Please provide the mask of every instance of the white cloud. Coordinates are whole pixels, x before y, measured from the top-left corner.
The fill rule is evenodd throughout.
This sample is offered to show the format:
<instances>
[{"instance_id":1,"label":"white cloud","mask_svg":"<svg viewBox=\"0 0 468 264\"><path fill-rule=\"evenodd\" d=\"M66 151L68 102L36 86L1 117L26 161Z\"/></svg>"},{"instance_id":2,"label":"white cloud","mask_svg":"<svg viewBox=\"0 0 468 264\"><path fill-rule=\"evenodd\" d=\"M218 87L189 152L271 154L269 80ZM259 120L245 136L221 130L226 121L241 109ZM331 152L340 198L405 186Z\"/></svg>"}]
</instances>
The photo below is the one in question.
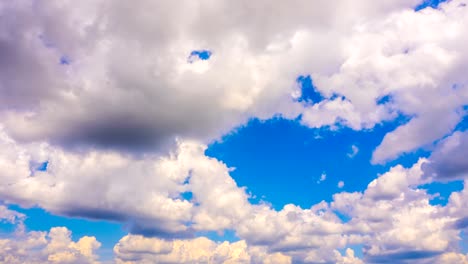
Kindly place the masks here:
<instances>
[{"instance_id":1,"label":"white cloud","mask_svg":"<svg viewBox=\"0 0 468 264\"><path fill-rule=\"evenodd\" d=\"M291 204L278 211L265 204L250 205L244 189L237 186L229 174L229 168L221 162L204 155L205 147L197 143L179 141L178 151L167 157L156 157L152 160L138 160L112 152L95 152L84 157L47 146L21 145L3 136L0 155L2 162L2 182L8 183L1 186L3 199L25 205L34 203L55 213L75 216L101 218L133 223L131 232L163 236L187 235L195 231L220 231L231 228L249 247L262 247L268 254L281 253L296 261L337 263L353 257L335 255L335 250L354 244L365 244L364 260L378 260L399 257L404 258L413 252L429 257L439 257L441 252L455 252L458 241L458 229L464 222L464 192L452 195L447 207L430 206L429 202L430 196L414 187L426 182L421 167L425 160L419 162L409 169L397 166L370 183L365 193L338 193L331 204L322 202L306 210ZM30 162L49 160L48 170L44 172L38 171L31 177ZM121 247L118 256L128 262L134 257L144 259L156 256L137 253L128 254ZM154 247L152 241L146 250L168 251L164 243ZM50 258L64 258L72 256L65 249L64 253L51 254ZM191 191L193 195L192 201L182 200L181 193ZM350 221L345 223L335 214L335 210L350 217ZM123 179L132 174L132 185ZM63 231L57 238L62 240L68 236ZM86 188L86 196L78 195ZM108 177L113 177L114 181L104 181ZM129 196L130 190L139 190ZM18 177L20 172L24 173L23 177ZM211 242L206 245L219 245Z\"/></svg>"},{"instance_id":2,"label":"white cloud","mask_svg":"<svg viewBox=\"0 0 468 264\"><path fill-rule=\"evenodd\" d=\"M5 222L13 224L22 222L26 216L24 214L8 209L5 205L1 205L0 203L0 222Z\"/></svg>"},{"instance_id":3,"label":"white cloud","mask_svg":"<svg viewBox=\"0 0 468 264\"><path fill-rule=\"evenodd\" d=\"M1 94L8 94L8 100L3 102L0 114L8 134L16 140L25 141L43 140L69 148L99 148L137 152L167 151L175 136L194 138L206 143L242 124L250 117L270 118L277 113L292 119L302 113L302 123L311 127L346 125L354 129L370 128L381 122L395 118L399 112L416 118L388 135L374 154L373 162L381 162L429 143L448 133L461 118L455 111L467 100L466 77L461 70L468 60L462 44L466 39L466 9L460 0L442 4L440 10L412 11L419 1L364 1L359 4L350 4L346 1L311 3L299 0L284 5L246 2L242 4L222 1L214 5L209 1L179 3L176 8L168 1L143 1L131 4L121 1L49 1L35 6L33 0L2 4L2 20L10 26L0 32L5 58L1 78ZM295 77L310 73L318 89L327 97L338 94L346 98L328 99L311 107L293 102L290 95L296 90ZM208 61L186 62L192 51L201 48L211 50L213 54ZM391 103L377 106L376 99L391 94ZM59 65L62 55L70 58L70 65ZM428 129L435 119L440 123L433 129ZM453 82L462 88L452 90Z\"/></svg>"},{"instance_id":4,"label":"white cloud","mask_svg":"<svg viewBox=\"0 0 468 264\"><path fill-rule=\"evenodd\" d=\"M352 145L351 148L351 152L346 155L350 158L353 158L358 154L359 150L359 149L356 145Z\"/></svg>"},{"instance_id":5,"label":"white cloud","mask_svg":"<svg viewBox=\"0 0 468 264\"><path fill-rule=\"evenodd\" d=\"M156 238L146 238L141 236L131 235L127 235L121 239L114 249L117 263L216 263L249 263L282 264L291 263L291 258L280 253L274 253L270 254L261 247L249 247L244 240L232 243L227 242L219 243L212 241L205 237L201 237L189 240L164 240Z\"/></svg>"},{"instance_id":6,"label":"white cloud","mask_svg":"<svg viewBox=\"0 0 468 264\"><path fill-rule=\"evenodd\" d=\"M344 185L344 181L339 181L337 185L337 187L341 189L342 188L343 188L345 184Z\"/></svg>"},{"instance_id":7,"label":"white cloud","mask_svg":"<svg viewBox=\"0 0 468 264\"><path fill-rule=\"evenodd\" d=\"M463 0L455 0L442 4L440 9L411 10L420 1L317 1L294 0L286 3L263 1L183 1L176 4L170 1L49 1L18 0L0 4L0 29L0 200L25 206L40 206L55 214L113 220L128 224L131 232L163 237L188 236L197 231L234 230L243 242L219 244L199 238L176 242L192 249L189 253L162 238L148 239L129 234L116 248L119 259L124 260L164 257L206 258L225 257L254 258L253 248L261 246L261 254L286 253L294 261L359 263L350 250L343 256L335 252L352 244L364 244L365 262L397 258L406 261L414 251L427 259L465 259L463 255L455 254L459 227L464 225L466 190L451 196L447 207L430 206L428 195L416 186L429 180L421 170L422 160L410 169L397 166L373 181L363 193L337 193L332 203L323 202L305 209L290 204L278 211L265 204L250 205L245 189L239 188L222 162L204 155L206 145L252 117L266 119L279 114L287 118L302 116L301 123L310 127L368 129L402 114L411 117L410 121L387 134L373 155L372 162L380 163L427 145L449 134L467 112L459 109L468 101L466 68L468 64L466 49L468 9ZM72 242L68 229L56 228L47 233L25 233L19 238L3 240L2 257L21 262L29 243L41 246L33 261L94 261L93 252L99 245L92 237ZM443 170L455 163L463 173L464 134L457 133L440 143L429 160L429 176L450 177ZM311 74L317 88L327 99L312 106L292 101L291 94L297 93L296 76ZM191 50L207 48L214 53L209 60L187 63ZM24 217L0 206L0 218L13 223ZM49 161L47 171L31 171L33 164ZM332 211L337 210L352 218L345 223ZM59 64L62 55L70 58L70 65ZM182 197L184 192L191 192L193 197L189 202ZM378 105L377 100L387 95L390 100ZM441 157L446 148L453 159ZM141 253L142 248L155 254ZM200 257L192 252L206 252Z\"/></svg>"},{"instance_id":8,"label":"white cloud","mask_svg":"<svg viewBox=\"0 0 468 264\"><path fill-rule=\"evenodd\" d=\"M154 156L143 159L123 155L117 152L97 151L84 154L65 152L45 144L35 145L20 145L3 137L0 153L0 197L5 200L27 206L38 205L54 213L99 219L115 220L129 223L133 232L162 235L191 233L195 230L221 230L232 227L235 222L249 214L248 197L243 188L238 188L235 182L229 175L229 168L222 163L203 154L207 147L195 142L179 141L177 151L169 156ZM47 171L37 171L32 175L29 164L40 161L49 161ZM183 192L193 192L193 201L187 201L181 197Z\"/></svg>"},{"instance_id":9,"label":"white cloud","mask_svg":"<svg viewBox=\"0 0 468 264\"><path fill-rule=\"evenodd\" d=\"M319 184L324 181L326 180L327 176L327 175L324 171L320 176L319 181L318 179L317 184Z\"/></svg>"},{"instance_id":10,"label":"white cloud","mask_svg":"<svg viewBox=\"0 0 468 264\"><path fill-rule=\"evenodd\" d=\"M13 223L17 226L16 231L5 237L0 238L0 262L12 264L29 263L33 264L46 263L86 263L93 264L98 263L98 257L95 251L102 245L97 241L95 237L85 236L81 237L77 242L71 240L71 232L65 227L52 227L49 232L42 232L34 231L26 232L21 221ZM9 210L10 214L22 215L14 211Z\"/></svg>"},{"instance_id":11,"label":"white cloud","mask_svg":"<svg viewBox=\"0 0 468 264\"><path fill-rule=\"evenodd\" d=\"M456 132L438 143L427 163L422 166L426 177L431 177L437 180L447 181L455 179L462 179L468 177L468 161L466 157L466 151L468 148L468 132Z\"/></svg>"},{"instance_id":12,"label":"white cloud","mask_svg":"<svg viewBox=\"0 0 468 264\"><path fill-rule=\"evenodd\" d=\"M421 160L410 169L404 169L400 166L395 167L369 184L368 188L363 194L353 193L344 193L336 194L332 203L333 208L351 217L351 221L347 225L349 232L363 234L364 248L364 260L372 263L398 259L405 263L410 260L411 256L417 256L414 263L425 263L429 260L435 261L442 253L457 252L459 230L450 227L458 217L458 213L450 212L446 208L438 206L431 206L429 202L430 196L422 190L416 189L415 186L423 183L421 166L425 160Z\"/></svg>"},{"instance_id":13,"label":"white cloud","mask_svg":"<svg viewBox=\"0 0 468 264\"><path fill-rule=\"evenodd\" d=\"M432 263L436 263L447 264L454 263L467 264L468 262L468 255L464 254L455 253L451 252L452 253L446 253L441 256L435 261Z\"/></svg>"}]
</instances>

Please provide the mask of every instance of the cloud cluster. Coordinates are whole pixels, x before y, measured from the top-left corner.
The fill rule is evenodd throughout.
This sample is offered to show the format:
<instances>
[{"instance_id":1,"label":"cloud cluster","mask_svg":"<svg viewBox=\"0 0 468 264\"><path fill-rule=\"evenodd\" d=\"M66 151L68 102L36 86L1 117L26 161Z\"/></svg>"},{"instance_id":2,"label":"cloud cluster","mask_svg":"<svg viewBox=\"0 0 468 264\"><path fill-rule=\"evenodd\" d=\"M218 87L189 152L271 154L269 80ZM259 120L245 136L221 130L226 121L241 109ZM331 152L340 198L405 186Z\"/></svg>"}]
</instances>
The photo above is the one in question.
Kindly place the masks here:
<instances>
[{"instance_id":1,"label":"cloud cluster","mask_svg":"<svg viewBox=\"0 0 468 264\"><path fill-rule=\"evenodd\" d=\"M206 238L202 237L190 240L179 240L167 241L155 238L146 238L141 236L129 235L122 238L114 248L117 260L117 263L210 263L254 263L277 264L284 264L291 263L291 258L280 253L267 254L265 248L257 247L248 247L245 241L216 243Z\"/></svg>"},{"instance_id":2,"label":"cloud cluster","mask_svg":"<svg viewBox=\"0 0 468 264\"><path fill-rule=\"evenodd\" d=\"M22 221L25 217L25 215L15 211L8 209L5 205L1 205L0 203L0 222L4 222L14 224L19 223L23 222Z\"/></svg>"},{"instance_id":3,"label":"cloud cluster","mask_svg":"<svg viewBox=\"0 0 468 264\"><path fill-rule=\"evenodd\" d=\"M234 222L249 214L248 196L234 181L229 175L229 170L225 164L204 155L205 146L192 142L179 142L177 151L167 157L154 156L142 159L114 152L96 151L84 154L65 152L47 145L19 145L5 137L0 142L0 180L0 199L25 206L37 205L57 214L98 219L117 220L128 224L132 232L158 235L175 234L179 235L196 230L221 230L232 227ZM41 171L30 165L47 160L47 171ZM184 198L184 193L192 193L193 197L190 201Z\"/></svg>"},{"instance_id":4,"label":"cloud cluster","mask_svg":"<svg viewBox=\"0 0 468 264\"><path fill-rule=\"evenodd\" d=\"M23 222L26 216L24 214L8 209L5 205L0 205L0 222L7 222L14 225L15 231L5 238L2 236L0 239L0 263L18 264L27 263L33 264L46 263L74 263L78 264L86 263L93 264L98 263L98 256L95 251L100 248L101 243L97 241L95 237L85 236L79 238L76 242L71 239L71 231L64 227L53 227L47 232L32 231L27 232Z\"/></svg>"},{"instance_id":5,"label":"cloud cluster","mask_svg":"<svg viewBox=\"0 0 468 264\"><path fill-rule=\"evenodd\" d=\"M394 259L404 263L465 263L467 256L458 253L459 232L468 227L467 189L451 195L446 207L429 204L431 196L416 186L435 180L467 179L466 132L451 132L465 115L468 96L466 68L468 59L464 43L468 43L468 7L464 0L452 0L435 9L413 10L419 1L314 1L296 0L285 3L266 1L164 1L58 0L43 1L20 0L0 2L0 200L26 207L37 206L59 215L118 221L125 224L131 233L115 245L116 262L235 262L384 263ZM277 115L297 119L307 127L367 129L400 116L407 116L409 121L387 134L373 155L372 162L381 163L441 139L428 160L422 159L410 168L396 166L370 183L367 189L361 192L335 194L331 203L323 202L306 209L290 204L277 211L265 203L251 204L244 188L237 186L226 164L205 155L206 145L253 117L267 119ZM91 236L72 242L67 228L54 228L47 232L18 232L13 239L1 239L0 256L5 262L93 262L99 243ZM324 99L314 104L297 100L302 90L296 77L311 75L315 88ZM205 238L190 238L200 231L221 231L233 229L241 241L232 243L216 243ZM25 217L0 205L0 218L12 224ZM194 50L210 51L209 59L194 59ZM363 260L356 257L351 245L363 245ZM349 156L355 156L359 150L355 146Z\"/></svg>"},{"instance_id":6,"label":"cloud cluster","mask_svg":"<svg viewBox=\"0 0 468 264\"><path fill-rule=\"evenodd\" d=\"M415 259L427 260L441 257L443 253L458 252L459 231L467 227L465 210L466 190L452 195L446 207L430 205L431 196L416 186L429 182L421 167L427 161L422 159L408 170L398 165L370 183L367 189L361 193L343 192L335 195L332 203L320 202L307 210L291 204L278 211L265 204L250 204L244 188L239 188L229 174L230 169L222 162L204 155L205 146L189 141L179 141L177 151L169 156L141 159L107 151L95 151L84 156L63 151L47 145L21 145L4 136L1 149L2 179L1 191L3 200L25 206L37 205L54 213L72 216L114 220L126 223L132 233L162 237L168 240L153 239L130 235L116 246L117 257L125 261L165 258L172 259L174 255L216 259L217 255L196 255L175 251L171 254L160 245L172 245L171 238L192 236L198 231L221 231L231 228L248 248L262 247L265 254L281 253L293 261L335 263L341 259L356 258L349 254L340 254L336 249L343 249L352 245L363 245L364 261L377 263L396 258L403 262ZM140 242L158 252L147 256L144 250L130 250L134 240L140 247ZM30 166L42 160L49 160L45 172ZM217 251L219 245L202 239L207 247ZM193 244L201 241L184 239L177 242ZM245 249L250 258L255 258L249 250ZM12 213L7 211L6 216L12 219ZM127 177L132 177L132 182L127 181ZM241 244L230 244L235 247ZM350 220L344 220L340 215Z\"/></svg>"},{"instance_id":7,"label":"cloud cluster","mask_svg":"<svg viewBox=\"0 0 468 264\"><path fill-rule=\"evenodd\" d=\"M26 232L22 223L24 216L17 212L7 209L3 204L0 208L0 220L6 220L16 225L17 228L10 238L0 238L0 263L18 264L27 263L33 264L46 263L87 263L91 264L98 263L95 251L102 245L93 237L86 236L82 237L76 242L71 240L71 233L66 227L57 227L51 228L49 232L42 232L34 231ZM15 219L19 216L22 219Z\"/></svg>"},{"instance_id":8,"label":"cloud cluster","mask_svg":"<svg viewBox=\"0 0 468 264\"><path fill-rule=\"evenodd\" d=\"M456 132L438 143L435 149L432 153L428 163L423 167L426 177L431 177L437 180L446 181L457 179L468 178L468 162L466 158L466 151L468 148L468 132Z\"/></svg>"},{"instance_id":9,"label":"cloud cluster","mask_svg":"<svg viewBox=\"0 0 468 264\"><path fill-rule=\"evenodd\" d=\"M175 136L200 139L205 143L222 135L251 117L268 118L279 114L291 119L301 115L303 124L312 127L343 125L356 129L368 128L401 114L414 117L409 123L388 134L374 154L373 162L381 162L434 141L451 131L463 114L459 109L467 100L466 78L462 71L467 61L463 46L466 40L466 8L462 0L442 4L439 10L427 9L415 13L412 9L419 1L363 1L358 5L347 1L311 3L299 0L286 4L268 4L262 1L237 3L202 1L195 3L185 1L174 8L174 3L166 1L141 1L137 4L129 4L124 1L40 1L22 0L1 4L1 23L9 26L0 30L0 44L3 48L0 84L2 111L0 111L5 129L15 140L28 141L44 140L67 148L80 149L99 148L130 151L166 151ZM310 74L317 88L326 98L313 106L292 100L297 91L296 77ZM208 60L187 61L194 50L208 50L213 53ZM436 119L440 125L429 129Z\"/></svg>"}]
</instances>

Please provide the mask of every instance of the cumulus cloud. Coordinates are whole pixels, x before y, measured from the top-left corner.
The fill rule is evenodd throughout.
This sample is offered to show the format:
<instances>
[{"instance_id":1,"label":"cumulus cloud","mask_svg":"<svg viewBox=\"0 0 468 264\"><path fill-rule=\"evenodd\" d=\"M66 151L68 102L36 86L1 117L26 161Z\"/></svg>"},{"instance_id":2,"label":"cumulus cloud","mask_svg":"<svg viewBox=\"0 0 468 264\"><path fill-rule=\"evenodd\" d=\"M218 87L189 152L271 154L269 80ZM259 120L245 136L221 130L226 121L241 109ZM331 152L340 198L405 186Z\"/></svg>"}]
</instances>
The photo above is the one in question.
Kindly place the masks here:
<instances>
[{"instance_id":1,"label":"cumulus cloud","mask_svg":"<svg viewBox=\"0 0 468 264\"><path fill-rule=\"evenodd\" d=\"M195 230L221 230L232 227L235 222L249 214L248 196L242 188L238 188L235 182L229 175L229 168L221 162L204 155L206 146L190 141L178 142L178 150L167 157L154 156L142 159L114 152L96 151L84 154L65 152L47 145L19 145L5 137L0 142L0 163L1 173L0 196L3 200L25 206L38 205L54 213L71 216L121 221L127 223L133 232L157 235L175 234L188 235ZM39 161L48 161L47 170L32 173L30 164ZM190 201L183 198L182 193L190 192L194 195Z\"/></svg>"},{"instance_id":2,"label":"cumulus cloud","mask_svg":"<svg viewBox=\"0 0 468 264\"><path fill-rule=\"evenodd\" d=\"M438 180L444 181L448 181L456 179L465 178L468 176L468 161L466 157L466 151L468 148L468 132L456 132L438 143L435 149L432 153L427 163L423 167L426 177L432 177Z\"/></svg>"},{"instance_id":3,"label":"cumulus cloud","mask_svg":"<svg viewBox=\"0 0 468 264\"><path fill-rule=\"evenodd\" d=\"M352 218L347 224L348 232L361 234L365 234L362 238L364 246L364 261L371 263L389 263L396 260L402 263L427 263L437 263L436 259L444 253L451 252L457 252L459 230L452 228L452 224L458 217L462 210L451 210L443 207L429 205L430 196L424 191L414 187L424 181L421 165L426 161L421 160L409 169L405 169L400 166L395 167L369 184L367 190L363 193L343 193L335 194L331 207Z\"/></svg>"},{"instance_id":4,"label":"cumulus cloud","mask_svg":"<svg viewBox=\"0 0 468 264\"><path fill-rule=\"evenodd\" d=\"M283 264L291 263L291 258L280 253L275 253L269 254L263 247L249 247L244 240L232 243L227 242L219 243L214 242L205 237L201 237L189 240L163 240L155 238L146 238L141 236L131 235L127 235L121 239L114 249L116 257L116 263L213 263L248 263Z\"/></svg>"},{"instance_id":5,"label":"cumulus cloud","mask_svg":"<svg viewBox=\"0 0 468 264\"><path fill-rule=\"evenodd\" d=\"M458 235L464 218L466 190L452 194L446 207L433 206L429 204L430 195L416 187L427 181L420 166L427 161L422 159L408 170L398 165L370 183L367 189L361 193L343 192L335 195L331 203L322 202L306 209L290 204L278 211L265 204L250 204L245 190L237 186L229 174L229 168L222 162L204 155L205 146L194 142L179 142L177 151L169 156L156 157L152 160L120 155L114 152L94 152L83 157L78 153L69 153L44 144L40 146L18 144L4 135L2 143L2 199L26 206L36 204L54 213L73 216L120 221L129 225L131 232L160 237L152 238L130 235L116 246L116 255L121 261L148 262L159 257L171 259L176 256L216 258L213 254L200 256L174 250L173 237L182 236L191 236L197 231L220 231L231 228L243 242L230 244L229 248L241 245L250 248L261 248L265 254L283 254L293 262L336 263L354 260L350 253L345 255L336 254L336 250L355 244L363 244L364 261L380 262L395 258L407 261L414 259L424 260L438 258L444 253L457 251ZM47 170L31 173L31 161L48 161ZM204 252L218 251L219 244L202 239L208 248ZM3 210L4 218L13 219L22 216ZM54 254L46 258L64 258L72 255L66 253ZM61 229L60 236L51 231L54 236L66 241L67 233ZM187 192L192 192L192 198L188 201L181 195ZM134 244L144 248L139 250L125 250ZM346 221L336 215L336 211L350 219ZM124 180L129 175L133 177L132 185ZM200 240L184 239L183 245ZM245 248L252 261L253 253ZM104 181L109 177L113 177L114 181ZM87 196L80 195L86 189ZM146 251L160 252L151 254Z\"/></svg>"},{"instance_id":6,"label":"cumulus cloud","mask_svg":"<svg viewBox=\"0 0 468 264\"><path fill-rule=\"evenodd\" d=\"M201 139L205 144L243 123L250 117L268 118L280 114L288 118L294 118L302 114L302 124L313 127L345 125L354 129L369 128L380 122L395 118L399 113L415 117L411 122L387 135L374 155L374 162L383 161L431 142L448 133L461 118L455 110L467 100L465 75L459 70L466 63L463 46L452 43L464 43L466 12L460 0L441 5L439 10L412 11L419 1L364 1L359 4L350 4L346 1L310 3L298 0L285 5L247 2L239 3L201 1L196 4L186 0L174 8L173 3L145 1L129 4L123 1L42 1L23 0L1 4L2 22L10 26L1 30L1 44L7 60L3 60L0 90L3 98L1 116L6 130L15 140L26 141L44 140L66 147L115 149L129 151L165 151L176 136ZM314 105L304 105L291 99L297 76L310 74L319 90L327 99ZM197 49L213 52L209 60L187 61ZM390 95L391 103L377 104L375 100ZM440 124L434 129L427 129L436 118ZM459 89L452 89L454 81ZM343 95L334 99L333 94Z\"/></svg>"},{"instance_id":7,"label":"cumulus cloud","mask_svg":"<svg viewBox=\"0 0 468 264\"><path fill-rule=\"evenodd\" d=\"M298 120L307 127L367 129L403 115L410 120L387 134L373 154L372 162L381 163L434 142L449 134L466 114L468 57L466 51L468 9L464 0L452 0L435 9L413 10L419 1L314 1L296 0L285 3L265 1L183 1L175 4L171 1L57 1L3 1L0 6L0 68L0 199L26 207L39 206L55 214L118 221L126 224L132 234L123 238L115 248L117 262L152 262L161 260L171 262L223 261L258 262L265 259L317 263L343 263L384 262L389 260L431 262L466 261L466 256L456 253L459 230L465 227L467 190L452 194L446 207L429 205L429 194L416 187L433 179L465 178L467 168L463 158L466 147L466 133L456 133L439 142L428 161L421 160L409 169L397 165L370 183L365 192L337 193L331 203L323 202L306 209L290 204L279 211L264 203L250 204L248 195L230 176L228 166L221 161L205 156L206 145L253 117L267 119L277 115ZM68 261L81 263L95 261L94 250L100 246L94 238L85 237L73 243L66 228L54 228L47 232L20 233L13 239L1 240L0 256L10 262ZM310 75L323 99L313 105L294 100L298 92L297 76ZM188 239L199 231L220 231L232 229L243 240L232 243L216 243L204 238ZM25 217L0 205L0 218L10 222L19 222ZM336 251L355 244L363 244L364 260L359 260L349 248L343 255ZM207 60L195 59L193 51L212 52ZM37 250L30 256L24 253L33 248ZM345 215L350 221L343 220L335 212ZM46 161L46 169L36 169ZM135 234L158 237L146 238Z\"/></svg>"},{"instance_id":8,"label":"cumulus cloud","mask_svg":"<svg viewBox=\"0 0 468 264\"><path fill-rule=\"evenodd\" d=\"M14 224L22 222L26 216L23 214L9 209L4 205L0 205L0 222L5 222Z\"/></svg>"},{"instance_id":9,"label":"cumulus cloud","mask_svg":"<svg viewBox=\"0 0 468 264\"><path fill-rule=\"evenodd\" d=\"M338 189L339 187L340 189L344 187L344 181L339 181L337 185Z\"/></svg>"},{"instance_id":10,"label":"cumulus cloud","mask_svg":"<svg viewBox=\"0 0 468 264\"><path fill-rule=\"evenodd\" d=\"M16 231L9 236L0 238L0 263L29 263L33 264L46 263L86 263L93 264L98 263L98 257L95 251L102 245L97 241L95 237L86 236L82 237L75 242L71 238L71 233L66 227L53 227L47 232L42 232L34 231L26 232L21 220L12 222L17 226ZM11 216L24 218L22 214L5 208L4 206L0 206L0 220L4 219L11 220ZM7 211L8 215L3 214Z\"/></svg>"}]
</instances>

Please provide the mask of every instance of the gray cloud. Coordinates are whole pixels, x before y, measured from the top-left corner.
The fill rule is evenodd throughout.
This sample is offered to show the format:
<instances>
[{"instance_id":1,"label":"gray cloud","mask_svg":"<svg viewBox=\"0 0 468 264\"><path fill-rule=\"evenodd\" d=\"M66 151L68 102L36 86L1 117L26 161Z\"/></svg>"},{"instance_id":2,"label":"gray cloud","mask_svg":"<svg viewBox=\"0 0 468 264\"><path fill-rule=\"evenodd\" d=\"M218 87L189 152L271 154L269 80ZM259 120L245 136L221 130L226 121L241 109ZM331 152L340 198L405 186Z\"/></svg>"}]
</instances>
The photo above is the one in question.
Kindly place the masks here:
<instances>
[{"instance_id":1,"label":"gray cloud","mask_svg":"<svg viewBox=\"0 0 468 264\"><path fill-rule=\"evenodd\" d=\"M468 132L455 132L454 134L439 142L429 158L429 162L423 165L423 169L426 177L433 177L437 180L448 181L456 179L465 178L468 176L468 161L467 157L468 153Z\"/></svg>"}]
</instances>

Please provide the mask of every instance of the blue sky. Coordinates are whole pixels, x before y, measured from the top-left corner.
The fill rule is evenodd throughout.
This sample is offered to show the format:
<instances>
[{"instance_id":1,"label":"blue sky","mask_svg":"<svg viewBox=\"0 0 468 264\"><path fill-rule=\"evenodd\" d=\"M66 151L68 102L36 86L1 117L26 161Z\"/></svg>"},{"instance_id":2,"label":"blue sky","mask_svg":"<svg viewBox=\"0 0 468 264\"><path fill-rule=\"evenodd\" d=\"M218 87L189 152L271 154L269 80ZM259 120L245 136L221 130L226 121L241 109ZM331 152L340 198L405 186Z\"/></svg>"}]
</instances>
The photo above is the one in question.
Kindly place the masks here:
<instances>
[{"instance_id":1,"label":"blue sky","mask_svg":"<svg viewBox=\"0 0 468 264\"><path fill-rule=\"evenodd\" d=\"M0 35L0 212L0 263L285 263L417 263L468 263L468 159L468 79L464 71L468 65L467 45L468 11L466 0L438 1L397 0L384 3L368 0L350 6L346 1L315 3L301 0L289 3L253 1L186 2L142 1L138 3L103 0L84 2L34 1L28 0L0 5Z\"/></svg>"}]
</instances>

